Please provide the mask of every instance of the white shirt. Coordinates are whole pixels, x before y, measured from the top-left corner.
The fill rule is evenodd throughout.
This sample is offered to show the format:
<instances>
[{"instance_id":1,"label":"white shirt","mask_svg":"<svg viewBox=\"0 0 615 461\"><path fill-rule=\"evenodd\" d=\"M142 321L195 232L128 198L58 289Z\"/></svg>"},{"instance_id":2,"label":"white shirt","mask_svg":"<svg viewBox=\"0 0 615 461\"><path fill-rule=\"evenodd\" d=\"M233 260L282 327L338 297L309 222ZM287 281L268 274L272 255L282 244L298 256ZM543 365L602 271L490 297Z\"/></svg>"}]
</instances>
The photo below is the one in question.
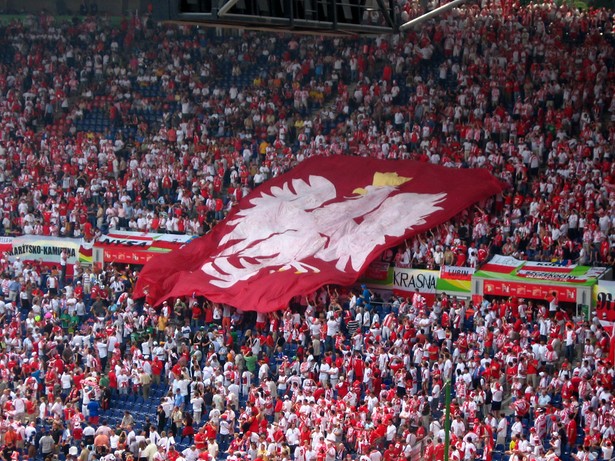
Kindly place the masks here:
<instances>
[{"instance_id":1,"label":"white shirt","mask_svg":"<svg viewBox=\"0 0 615 461\"><path fill-rule=\"evenodd\" d=\"M327 321L327 336L333 337L334 336L338 333L339 329L339 322L335 319L331 319Z\"/></svg>"},{"instance_id":2,"label":"white shirt","mask_svg":"<svg viewBox=\"0 0 615 461\"><path fill-rule=\"evenodd\" d=\"M229 435L231 431L231 425L228 420L224 419L221 419L219 425L219 433L222 435Z\"/></svg>"},{"instance_id":3,"label":"white shirt","mask_svg":"<svg viewBox=\"0 0 615 461\"><path fill-rule=\"evenodd\" d=\"M107 343L103 341L97 341L95 345L96 345L100 359L107 357L108 347Z\"/></svg>"},{"instance_id":4,"label":"white shirt","mask_svg":"<svg viewBox=\"0 0 615 461\"><path fill-rule=\"evenodd\" d=\"M65 372L61 376L60 381L61 379L61 385L62 389L70 389L72 384L72 379L71 375Z\"/></svg>"},{"instance_id":5,"label":"white shirt","mask_svg":"<svg viewBox=\"0 0 615 461\"><path fill-rule=\"evenodd\" d=\"M190 400L194 411L198 412L202 411L202 408L204 401L202 397L196 397Z\"/></svg>"},{"instance_id":6,"label":"white shirt","mask_svg":"<svg viewBox=\"0 0 615 461\"><path fill-rule=\"evenodd\" d=\"M285 436L287 441L289 445L297 445L299 442L300 430L296 427L294 428L289 428L286 432Z\"/></svg>"},{"instance_id":7,"label":"white shirt","mask_svg":"<svg viewBox=\"0 0 615 461\"><path fill-rule=\"evenodd\" d=\"M190 447L182 451L182 454L186 460L187 461L195 461L197 460L199 455L199 451L195 449L193 451Z\"/></svg>"},{"instance_id":8,"label":"white shirt","mask_svg":"<svg viewBox=\"0 0 615 461\"><path fill-rule=\"evenodd\" d=\"M16 414L21 414L25 412L25 403L23 398L19 397L16 397L13 402L14 406L14 410Z\"/></svg>"},{"instance_id":9,"label":"white shirt","mask_svg":"<svg viewBox=\"0 0 615 461\"><path fill-rule=\"evenodd\" d=\"M330 366L328 363L324 362L320 367L320 369L319 380L325 384L328 380L329 376Z\"/></svg>"}]
</instances>

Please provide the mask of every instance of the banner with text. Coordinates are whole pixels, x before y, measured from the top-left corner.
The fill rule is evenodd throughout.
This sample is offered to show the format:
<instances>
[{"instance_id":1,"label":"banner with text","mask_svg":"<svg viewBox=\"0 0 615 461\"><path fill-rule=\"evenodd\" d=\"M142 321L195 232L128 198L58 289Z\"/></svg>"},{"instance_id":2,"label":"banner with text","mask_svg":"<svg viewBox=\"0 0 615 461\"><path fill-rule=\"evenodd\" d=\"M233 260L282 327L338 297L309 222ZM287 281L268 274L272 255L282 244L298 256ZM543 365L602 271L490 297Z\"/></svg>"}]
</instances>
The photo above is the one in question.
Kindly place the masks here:
<instances>
[{"instance_id":1,"label":"banner with text","mask_svg":"<svg viewBox=\"0 0 615 461\"><path fill-rule=\"evenodd\" d=\"M559 300L563 302L576 302L577 296L576 288L572 287L566 287L546 285L500 280L485 280L483 286L483 291L484 295L494 296L515 297L546 300L550 294L555 291Z\"/></svg>"},{"instance_id":2,"label":"banner with text","mask_svg":"<svg viewBox=\"0 0 615 461\"><path fill-rule=\"evenodd\" d=\"M522 261L511 257L497 255L473 274L473 278L484 279L483 286L483 295L504 296L513 296L536 299L543 299L555 290L560 301L569 302L577 302L577 293L584 297L584 292L588 290L598 282L599 277L603 275L606 269L601 267L580 266L567 261L549 262Z\"/></svg>"},{"instance_id":3,"label":"banner with text","mask_svg":"<svg viewBox=\"0 0 615 461\"><path fill-rule=\"evenodd\" d=\"M439 271L415 269L401 268L394 268L393 273L393 290L395 291L412 292L413 293L417 291L421 293L436 293L437 287L437 283L439 275Z\"/></svg>"},{"instance_id":4,"label":"banner with text","mask_svg":"<svg viewBox=\"0 0 615 461\"><path fill-rule=\"evenodd\" d=\"M413 293L418 289L421 294L452 293L462 297L465 293L469 296L471 290L471 274L475 269L460 267L448 267L444 272L445 278L442 271L405 268L391 268L379 263L371 265L360 280L372 288L389 289L396 292ZM466 273L470 273L470 279L466 278Z\"/></svg>"},{"instance_id":5,"label":"banner with text","mask_svg":"<svg viewBox=\"0 0 615 461\"><path fill-rule=\"evenodd\" d=\"M440 270L440 278L450 280L471 281L473 275L476 269L462 266L447 266L443 265Z\"/></svg>"},{"instance_id":6,"label":"banner with text","mask_svg":"<svg viewBox=\"0 0 615 461\"><path fill-rule=\"evenodd\" d=\"M65 250L67 255L67 264L72 266L78 261L87 264L91 263L92 257L92 244L79 239L43 236L21 236L12 238L12 248L6 252L11 261L18 257L25 261L41 261L48 265L52 264L60 265L62 251Z\"/></svg>"},{"instance_id":7,"label":"banner with text","mask_svg":"<svg viewBox=\"0 0 615 461\"><path fill-rule=\"evenodd\" d=\"M605 272L607 268L600 267L580 266L573 264L542 262L520 261L513 258L497 255L491 260L474 273L474 277L479 277L487 279L494 279L513 282L537 283L551 285L578 286L592 286L598 282L598 278Z\"/></svg>"},{"instance_id":8,"label":"banner with text","mask_svg":"<svg viewBox=\"0 0 615 461\"><path fill-rule=\"evenodd\" d=\"M195 236L189 235L160 234L156 233L147 233L124 231L118 231L105 235L101 236L95 244L96 251L95 258L97 264L110 263L117 263L139 265L143 265L156 255L169 252L180 248L195 238Z\"/></svg>"},{"instance_id":9,"label":"banner with text","mask_svg":"<svg viewBox=\"0 0 615 461\"><path fill-rule=\"evenodd\" d=\"M598 318L602 321L615 322L615 281L606 281L600 280L597 285L594 286L593 291L593 296Z\"/></svg>"}]
</instances>

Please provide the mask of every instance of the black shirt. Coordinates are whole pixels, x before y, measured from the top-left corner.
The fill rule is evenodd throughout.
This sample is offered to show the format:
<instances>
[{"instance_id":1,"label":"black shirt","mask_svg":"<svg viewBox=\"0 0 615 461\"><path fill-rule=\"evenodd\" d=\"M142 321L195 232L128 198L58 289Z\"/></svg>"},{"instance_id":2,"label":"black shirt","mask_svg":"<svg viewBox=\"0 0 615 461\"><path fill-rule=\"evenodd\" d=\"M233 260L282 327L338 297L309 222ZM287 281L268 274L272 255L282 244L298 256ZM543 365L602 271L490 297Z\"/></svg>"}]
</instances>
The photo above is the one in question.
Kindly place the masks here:
<instances>
[{"instance_id":1,"label":"black shirt","mask_svg":"<svg viewBox=\"0 0 615 461\"><path fill-rule=\"evenodd\" d=\"M10 461L13 453L15 451L14 447L5 446L2 450L2 457L3 457L5 461Z\"/></svg>"}]
</instances>

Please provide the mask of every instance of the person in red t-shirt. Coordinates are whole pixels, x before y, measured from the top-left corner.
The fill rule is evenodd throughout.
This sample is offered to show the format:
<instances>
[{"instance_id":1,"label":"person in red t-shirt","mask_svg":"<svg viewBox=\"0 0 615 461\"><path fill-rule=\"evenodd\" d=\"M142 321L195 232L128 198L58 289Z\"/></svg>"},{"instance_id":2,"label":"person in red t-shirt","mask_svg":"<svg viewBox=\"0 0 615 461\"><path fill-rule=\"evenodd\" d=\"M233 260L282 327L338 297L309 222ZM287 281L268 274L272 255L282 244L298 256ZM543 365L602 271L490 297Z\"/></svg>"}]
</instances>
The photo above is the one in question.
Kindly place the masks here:
<instances>
[{"instance_id":1,"label":"person in red t-shirt","mask_svg":"<svg viewBox=\"0 0 615 461\"><path fill-rule=\"evenodd\" d=\"M163 362L156 356L153 360L151 364L152 375L153 381L155 385L159 385L161 380L161 377L164 366ZM158 343L154 343L155 346Z\"/></svg>"},{"instance_id":2,"label":"person in red t-shirt","mask_svg":"<svg viewBox=\"0 0 615 461\"><path fill-rule=\"evenodd\" d=\"M576 446L577 432L577 424L575 418L575 416L572 412L570 415L570 421L566 425L566 429L567 443L570 451L573 452Z\"/></svg>"},{"instance_id":3,"label":"person in red t-shirt","mask_svg":"<svg viewBox=\"0 0 615 461\"><path fill-rule=\"evenodd\" d=\"M397 459L397 454L395 448L393 444L390 444L386 450L384 452L383 457L383 461L393 461ZM427 457L427 450L429 447L429 445L426 449L426 455ZM426 457L425 460L426 459L430 459Z\"/></svg>"},{"instance_id":4,"label":"person in red t-shirt","mask_svg":"<svg viewBox=\"0 0 615 461\"><path fill-rule=\"evenodd\" d=\"M201 307L198 302L195 301L192 305L191 311L192 313L192 318L191 323L193 328L198 328L204 324L202 323L203 317L203 311Z\"/></svg>"},{"instance_id":5,"label":"person in red t-shirt","mask_svg":"<svg viewBox=\"0 0 615 461\"><path fill-rule=\"evenodd\" d=\"M435 445L434 450L434 460L437 461L444 461L444 457L445 449L444 445L441 439L438 438Z\"/></svg>"},{"instance_id":6,"label":"person in red t-shirt","mask_svg":"<svg viewBox=\"0 0 615 461\"><path fill-rule=\"evenodd\" d=\"M205 450L207 438L204 432L205 431L205 427L203 426L194 436L194 443L196 447L197 450Z\"/></svg>"},{"instance_id":7,"label":"person in red t-shirt","mask_svg":"<svg viewBox=\"0 0 615 461\"><path fill-rule=\"evenodd\" d=\"M176 450L174 445L171 445L169 448L167 455L168 460L171 461L175 461L182 455Z\"/></svg>"}]
</instances>

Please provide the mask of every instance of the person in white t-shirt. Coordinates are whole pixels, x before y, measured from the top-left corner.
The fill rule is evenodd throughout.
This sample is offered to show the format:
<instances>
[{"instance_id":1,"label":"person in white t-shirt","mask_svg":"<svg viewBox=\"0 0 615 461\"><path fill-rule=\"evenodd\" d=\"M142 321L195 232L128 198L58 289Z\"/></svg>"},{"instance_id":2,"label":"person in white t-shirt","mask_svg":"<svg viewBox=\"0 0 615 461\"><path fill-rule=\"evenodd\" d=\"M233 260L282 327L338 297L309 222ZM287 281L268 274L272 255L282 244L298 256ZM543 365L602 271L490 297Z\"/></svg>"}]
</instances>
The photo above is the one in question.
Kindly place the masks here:
<instances>
[{"instance_id":1,"label":"person in white t-shirt","mask_svg":"<svg viewBox=\"0 0 615 461\"><path fill-rule=\"evenodd\" d=\"M63 394L64 398L69 395L72 385L72 377L70 373L66 370L62 373L62 374L60 378L62 391L62 396Z\"/></svg>"},{"instance_id":2,"label":"person in white t-shirt","mask_svg":"<svg viewBox=\"0 0 615 461\"><path fill-rule=\"evenodd\" d=\"M201 421L202 416L202 412L204 401L199 392L198 394L193 397L190 402L192 404L193 414L193 420L195 425L199 425Z\"/></svg>"},{"instance_id":3,"label":"person in white t-shirt","mask_svg":"<svg viewBox=\"0 0 615 461\"><path fill-rule=\"evenodd\" d=\"M17 421L23 422L25 415L25 400L21 395L19 392L13 400L14 412L14 417Z\"/></svg>"},{"instance_id":4,"label":"person in white t-shirt","mask_svg":"<svg viewBox=\"0 0 615 461\"><path fill-rule=\"evenodd\" d=\"M323 362L320 366L319 377L319 381L326 387L329 382L330 365L327 361L323 361Z\"/></svg>"},{"instance_id":5,"label":"person in white t-shirt","mask_svg":"<svg viewBox=\"0 0 615 461\"><path fill-rule=\"evenodd\" d=\"M104 371L106 368L108 353L108 341L104 338L101 337L97 339L95 344L101 364L101 369Z\"/></svg>"},{"instance_id":6,"label":"person in white t-shirt","mask_svg":"<svg viewBox=\"0 0 615 461\"><path fill-rule=\"evenodd\" d=\"M602 459L607 460L608 460L612 459L613 455L613 451L614 451L612 442L608 438L601 443Z\"/></svg>"}]
</instances>

